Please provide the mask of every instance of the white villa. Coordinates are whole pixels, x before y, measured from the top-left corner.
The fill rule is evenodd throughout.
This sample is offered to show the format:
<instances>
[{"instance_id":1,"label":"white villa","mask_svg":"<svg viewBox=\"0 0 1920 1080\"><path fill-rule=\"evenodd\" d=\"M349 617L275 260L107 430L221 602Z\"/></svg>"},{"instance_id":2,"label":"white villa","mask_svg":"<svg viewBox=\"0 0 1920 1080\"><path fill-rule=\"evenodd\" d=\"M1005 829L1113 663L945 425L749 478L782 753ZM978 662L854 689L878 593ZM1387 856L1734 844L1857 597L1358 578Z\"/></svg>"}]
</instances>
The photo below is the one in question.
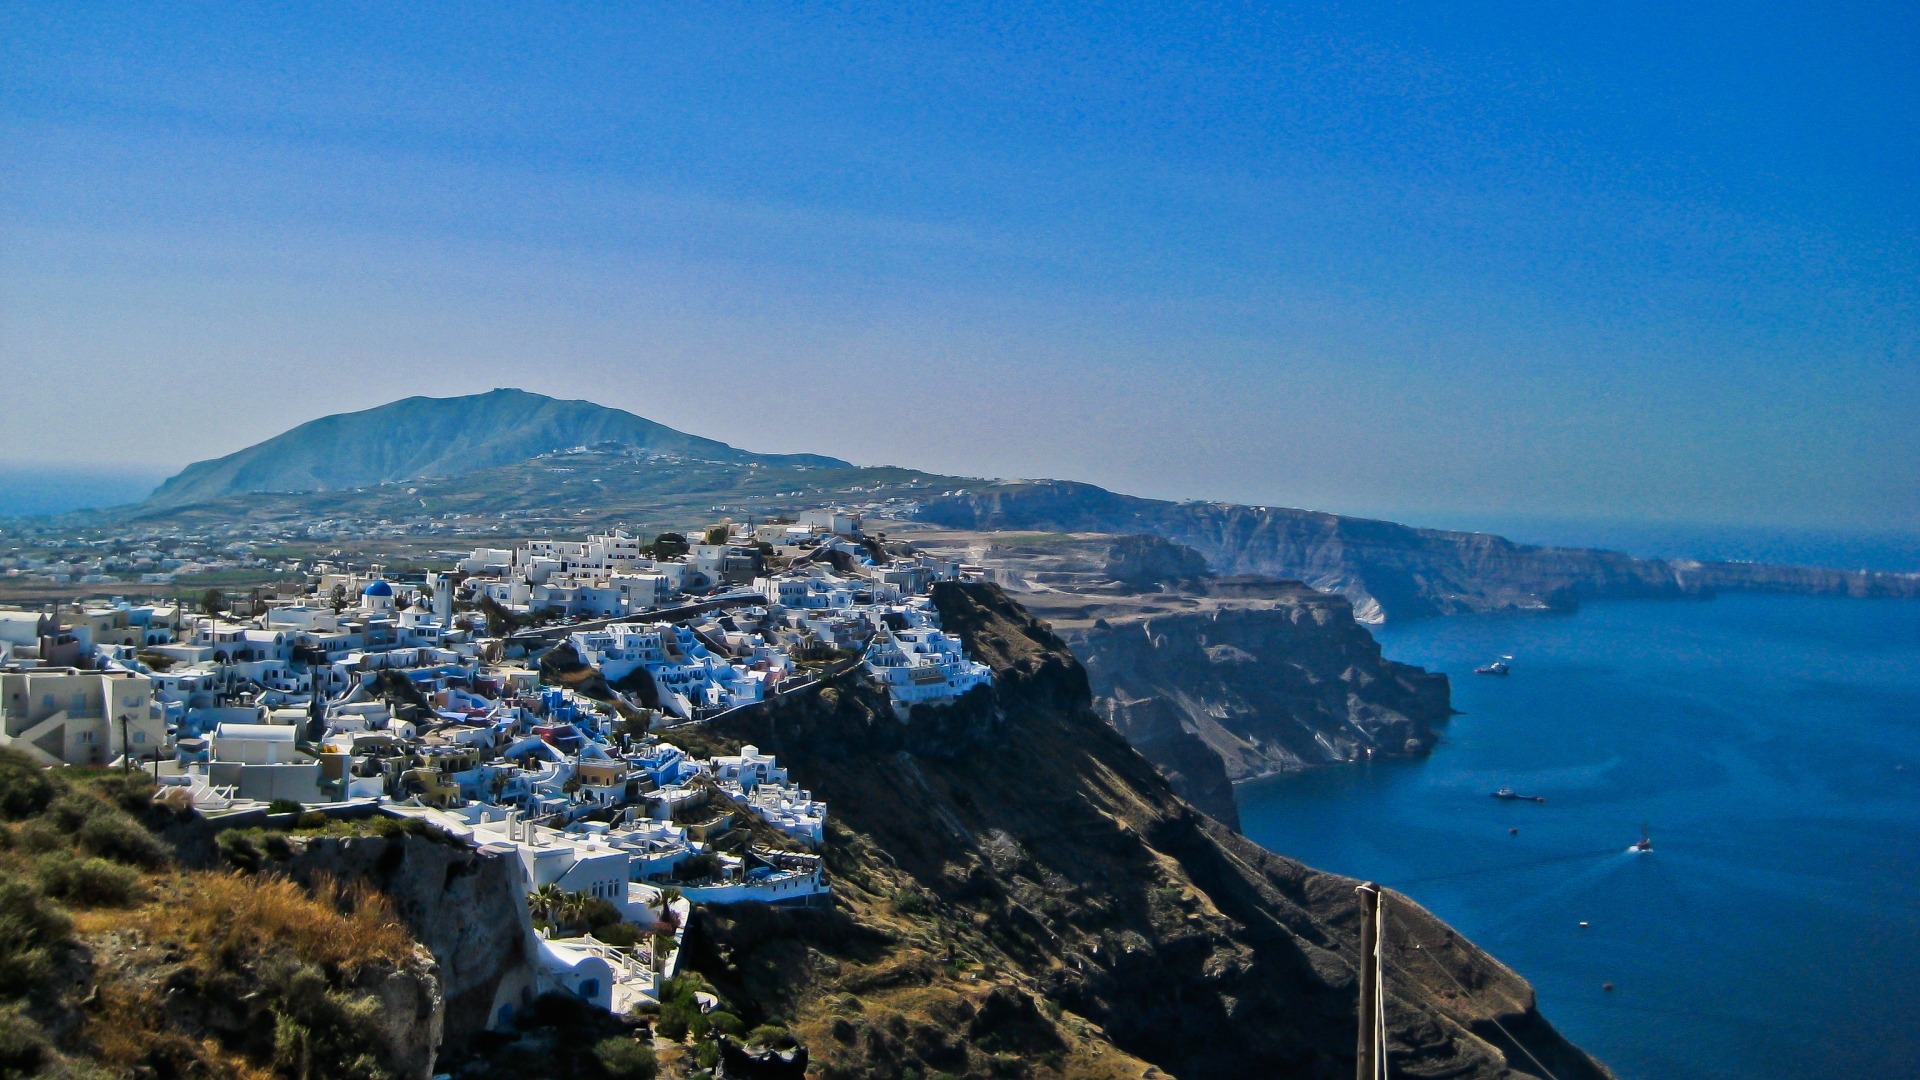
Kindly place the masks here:
<instances>
[{"instance_id":1,"label":"white villa","mask_svg":"<svg viewBox=\"0 0 1920 1080\"><path fill-rule=\"evenodd\" d=\"M904 716L913 705L936 705L948 703L977 686L992 684L992 671L987 665L966 659L961 641L937 628L925 627L898 630L888 627L876 634L863 657L870 676L885 686L896 710Z\"/></svg>"}]
</instances>

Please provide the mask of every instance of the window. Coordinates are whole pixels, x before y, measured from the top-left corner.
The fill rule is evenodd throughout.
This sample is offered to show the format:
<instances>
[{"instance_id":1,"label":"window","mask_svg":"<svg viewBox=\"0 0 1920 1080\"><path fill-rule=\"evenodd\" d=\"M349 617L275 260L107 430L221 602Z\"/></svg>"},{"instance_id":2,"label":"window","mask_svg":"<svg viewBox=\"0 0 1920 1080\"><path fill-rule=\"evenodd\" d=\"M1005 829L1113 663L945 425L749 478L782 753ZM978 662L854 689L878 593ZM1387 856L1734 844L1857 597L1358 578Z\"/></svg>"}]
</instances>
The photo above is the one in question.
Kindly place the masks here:
<instances>
[{"instance_id":1,"label":"window","mask_svg":"<svg viewBox=\"0 0 1920 1080\"><path fill-rule=\"evenodd\" d=\"M597 998L599 991L599 983L597 979L586 979L579 984L579 992L581 997L591 1000Z\"/></svg>"},{"instance_id":2,"label":"window","mask_svg":"<svg viewBox=\"0 0 1920 1080\"><path fill-rule=\"evenodd\" d=\"M136 744L144 744L146 740L146 733L143 731L139 732L135 732L132 737L132 741Z\"/></svg>"},{"instance_id":3,"label":"window","mask_svg":"<svg viewBox=\"0 0 1920 1080\"><path fill-rule=\"evenodd\" d=\"M86 695L83 693L76 693L72 695L70 711L74 713L83 713L86 709Z\"/></svg>"}]
</instances>

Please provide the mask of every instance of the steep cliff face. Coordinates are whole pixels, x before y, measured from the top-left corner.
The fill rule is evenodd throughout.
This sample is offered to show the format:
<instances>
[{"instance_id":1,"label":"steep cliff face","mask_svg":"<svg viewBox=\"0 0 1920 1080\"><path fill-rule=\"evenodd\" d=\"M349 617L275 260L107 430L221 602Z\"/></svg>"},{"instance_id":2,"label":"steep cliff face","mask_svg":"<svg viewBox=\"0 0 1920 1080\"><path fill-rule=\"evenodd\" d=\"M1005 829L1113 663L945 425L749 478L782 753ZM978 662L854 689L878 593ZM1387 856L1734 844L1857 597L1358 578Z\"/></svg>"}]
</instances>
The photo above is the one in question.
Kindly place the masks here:
<instances>
[{"instance_id":1,"label":"steep cliff face","mask_svg":"<svg viewBox=\"0 0 1920 1080\"><path fill-rule=\"evenodd\" d=\"M826 854L836 887L832 911L784 911L753 907L704 912L692 937L691 960L751 1022L778 1018L803 1037L823 1078L923 1075L1142 1076L1148 1065L1180 1077L1346 1077L1353 1069L1357 912L1351 880L1316 872L1254 846L1178 798L1160 773L1093 710L1086 674L1064 642L993 586L945 584L935 591L944 620L996 674L996 684L947 709L917 709L902 723L873 688L855 679L765 712L731 717L706 737L770 749L833 808ZM1393 895L1388 936L1391 1055L1397 1072L1425 1076L1599 1078L1610 1074L1551 1029L1524 981L1404 898Z\"/></svg>"},{"instance_id":2,"label":"steep cliff face","mask_svg":"<svg viewBox=\"0 0 1920 1080\"><path fill-rule=\"evenodd\" d=\"M1493 610L1549 610L1570 607L1583 599L1703 596L1722 589L1865 596L1920 597L1920 575L1633 558L1617 552L1521 545L1496 536L1411 528L1399 524L1301 510L1216 503L1171 503L1119 495L1091 485L1051 480L999 484L926 501L916 515L922 521L955 529L1156 534L1195 548L1217 572L1300 579L1319 589L1346 595L1363 622Z\"/></svg>"},{"instance_id":3,"label":"steep cliff face","mask_svg":"<svg viewBox=\"0 0 1920 1080\"><path fill-rule=\"evenodd\" d=\"M917 546L978 565L1062 637L1087 670L1096 708L1166 775L1177 794L1237 830L1232 782L1314 765L1348 762L1367 755L1405 756L1425 753L1436 741L1435 726L1451 715L1447 676L1386 660L1346 598L1282 579L1212 576L1195 550L1158 537L1087 535L1013 537L1006 534L942 533L915 537Z\"/></svg>"},{"instance_id":4,"label":"steep cliff face","mask_svg":"<svg viewBox=\"0 0 1920 1080\"><path fill-rule=\"evenodd\" d=\"M526 901L525 872L516 856L413 836L290 838L293 855L272 869L312 888L322 882L365 882L382 891L416 940L431 953L445 1003L443 1036L433 1047L452 1053L460 1050L489 1023L503 1004L522 1010L532 1004L531 989L535 980L535 936Z\"/></svg>"},{"instance_id":5,"label":"steep cliff face","mask_svg":"<svg viewBox=\"0 0 1920 1080\"><path fill-rule=\"evenodd\" d=\"M1156 732L1172 721L1220 757L1230 780L1239 781L1313 765L1349 762L1369 755L1406 756L1425 754L1437 739L1434 728L1451 714L1447 676L1385 659L1369 633L1355 621L1346 599L1287 582L1273 586L1271 599L1195 611L1158 614L1104 612L1105 617L1053 624L1088 672L1096 710L1109 717L1151 760L1158 761Z\"/></svg>"}]
</instances>

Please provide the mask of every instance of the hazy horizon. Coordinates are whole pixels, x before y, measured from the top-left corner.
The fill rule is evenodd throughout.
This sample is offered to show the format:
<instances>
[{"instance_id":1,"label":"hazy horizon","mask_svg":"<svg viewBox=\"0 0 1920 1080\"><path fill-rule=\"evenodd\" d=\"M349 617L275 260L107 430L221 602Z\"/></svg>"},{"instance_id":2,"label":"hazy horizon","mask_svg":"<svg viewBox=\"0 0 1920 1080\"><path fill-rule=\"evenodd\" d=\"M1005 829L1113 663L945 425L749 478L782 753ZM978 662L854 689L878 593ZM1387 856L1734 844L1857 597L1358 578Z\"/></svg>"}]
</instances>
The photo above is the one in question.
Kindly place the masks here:
<instances>
[{"instance_id":1,"label":"hazy horizon","mask_svg":"<svg viewBox=\"0 0 1920 1080\"><path fill-rule=\"evenodd\" d=\"M1496 534L1519 543L1615 550L1643 558L1698 558L1920 573L1920 531L1768 528L1675 521L1638 521L1443 514L1430 516L1385 517L1409 526ZM179 469L106 465L77 467L45 462L0 461L0 517L56 515L75 510L108 508L139 501Z\"/></svg>"},{"instance_id":2,"label":"hazy horizon","mask_svg":"<svg viewBox=\"0 0 1920 1080\"><path fill-rule=\"evenodd\" d=\"M1867 533L1920 531L1920 110L1920 15L1901 6L1566 10L1361 6L1065 9L959 4L920 12L717 5L655 14L539 7L165 12L134 5L15 6L1 15L0 114L10 151L0 182L0 347L14 380L0 457L111 466L129 444L178 463L221 456L310 419L418 394L452 396L506 385L592 400L735 445L972 475L1068 477L1139 495L1299 506L1398 520L1614 520ZM130 437L84 438L89 421Z\"/></svg>"}]
</instances>

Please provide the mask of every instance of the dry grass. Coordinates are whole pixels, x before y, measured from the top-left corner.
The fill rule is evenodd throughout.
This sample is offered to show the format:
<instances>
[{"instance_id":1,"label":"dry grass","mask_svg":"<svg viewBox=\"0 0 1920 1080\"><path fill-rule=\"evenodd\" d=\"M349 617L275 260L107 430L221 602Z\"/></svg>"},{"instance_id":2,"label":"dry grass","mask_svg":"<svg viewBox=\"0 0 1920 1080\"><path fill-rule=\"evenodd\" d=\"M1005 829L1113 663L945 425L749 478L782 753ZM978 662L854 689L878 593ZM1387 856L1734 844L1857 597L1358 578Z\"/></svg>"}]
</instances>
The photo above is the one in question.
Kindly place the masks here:
<instances>
[{"instance_id":1,"label":"dry grass","mask_svg":"<svg viewBox=\"0 0 1920 1080\"><path fill-rule=\"evenodd\" d=\"M326 972L348 981L368 966L403 965L415 957L417 946L384 896L363 882L344 888L325 882L312 894L288 879L223 872L181 872L151 877L154 898L134 912L89 911L78 914L75 926L83 935L132 928L150 944L182 951L187 967L202 972L202 988L220 984L205 978L226 971L259 987L258 974L289 954L310 969L324 990ZM85 1035L100 1063L136 1075L143 1069L167 1075L225 1080L271 1080L280 1074L271 1062L250 1059L249 1052L210 1037L183 1032L172 1023L161 985L141 975L137 960L133 968L101 970L96 986L99 1007L90 1010ZM286 994L269 980L262 993ZM287 1005L274 1005L276 1015Z\"/></svg>"},{"instance_id":2,"label":"dry grass","mask_svg":"<svg viewBox=\"0 0 1920 1080\"><path fill-rule=\"evenodd\" d=\"M272 1071L247 1061L244 1056L229 1051L212 1038L194 1039L167 1028L164 1003L156 994L108 979L98 986L98 1007L89 1014L86 1034L99 1061L138 1076L138 1067L151 1074L157 1064L173 1075L209 1077L213 1080L276 1080Z\"/></svg>"},{"instance_id":3,"label":"dry grass","mask_svg":"<svg viewBox=\"0 0 1920 1080\"><path fill-rule=\"evenodd\" d=\"M157 903L146 906L139 914L143 928L157 940L171 940L215 956L232 957L279 947L291 950L301 961L349 973L373 963L400 965L413 957L417 945L384 896L363 881L346 888L323 884L316 898L290 880L228 873L176 874Z\"/></svg>"}]
</instances>

